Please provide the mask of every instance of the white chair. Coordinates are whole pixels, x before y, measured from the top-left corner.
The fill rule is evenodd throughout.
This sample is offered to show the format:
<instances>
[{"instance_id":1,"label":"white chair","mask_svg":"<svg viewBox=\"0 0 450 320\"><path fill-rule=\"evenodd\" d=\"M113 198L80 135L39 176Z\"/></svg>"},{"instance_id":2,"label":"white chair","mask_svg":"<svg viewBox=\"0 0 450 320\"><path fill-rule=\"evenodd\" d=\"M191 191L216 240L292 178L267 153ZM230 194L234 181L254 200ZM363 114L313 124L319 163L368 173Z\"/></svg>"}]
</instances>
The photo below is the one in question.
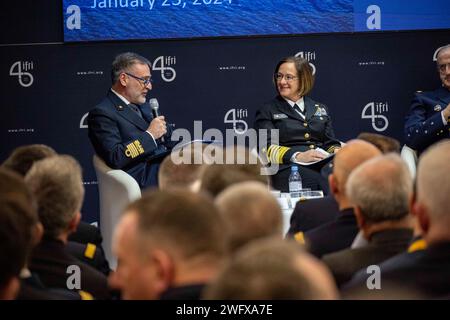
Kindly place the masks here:
<instances>
[{"instance_id":1,"label":"white chair","mask_svg":"<svg viewBox=\"0 0 450 320\"><path fill-rule=\"evenodd\" d=\"M103 238L103 246L105 255L109 262L112 269L116 269L117 261L112 253L112 240L114 229L125 206L131 202L141 197L141 191L139 186L135 179L123 170L112 169L100 158L96 154L93 157L93 164L97 175L100 205L100 228Z\"/></svg>"},{"instance_id":2,"label":"white chair","mask_svg":"<svg viewBox=\"0 0 450 320\"><path fill-rule=\"evenodd\" d=\"M401 150L401 157L406 163L410 171L413 178L415 177L416 173L416 168L418 160L417 151L411 148L406 145L404 145Z\"/></svg>"}]
</instances>

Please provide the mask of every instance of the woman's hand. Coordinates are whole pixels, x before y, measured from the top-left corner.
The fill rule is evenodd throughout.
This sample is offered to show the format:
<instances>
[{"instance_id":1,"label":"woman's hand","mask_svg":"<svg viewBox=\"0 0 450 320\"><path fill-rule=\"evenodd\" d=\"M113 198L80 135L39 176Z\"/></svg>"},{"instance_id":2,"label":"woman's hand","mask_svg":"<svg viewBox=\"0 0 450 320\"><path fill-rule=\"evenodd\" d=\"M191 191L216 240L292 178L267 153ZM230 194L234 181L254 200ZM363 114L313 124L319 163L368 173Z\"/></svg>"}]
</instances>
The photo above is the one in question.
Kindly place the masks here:
<instances>
[{"instance_id":1,"label":"woman's hand","mask_svg":"<svg viewBox=\"0 0 450 320\"><path fill-rule=\"evenodd\" d=\"M309 150L304 152L300 152L295 156L296 161L303 162L312 162L321 160L327 157L322 153L318 151L314 150Z\"/></svg>"}]
</instances>

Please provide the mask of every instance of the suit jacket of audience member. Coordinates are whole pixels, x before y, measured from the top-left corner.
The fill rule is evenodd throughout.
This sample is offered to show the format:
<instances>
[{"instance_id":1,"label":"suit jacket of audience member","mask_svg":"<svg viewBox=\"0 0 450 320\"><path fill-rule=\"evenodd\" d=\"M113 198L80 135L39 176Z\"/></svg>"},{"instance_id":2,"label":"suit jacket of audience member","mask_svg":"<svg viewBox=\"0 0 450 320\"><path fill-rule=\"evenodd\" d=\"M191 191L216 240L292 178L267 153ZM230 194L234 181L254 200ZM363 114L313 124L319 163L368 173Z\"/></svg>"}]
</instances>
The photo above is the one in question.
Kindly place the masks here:
<instances>
[{"instance_id":1,"label":"suit jacket of audience member","mask_svg":"<svg viewBox=\"0 0 450 320\"><path fill-rule=\"evenodd\" d=\"M99 228L84 221L80 221L76 230L74 233L70 234L68 240L73 241L84 244L91 243L101 248L103 239Z\"/></svg>"},{"instance_id":2,"label":"suit jacket of audience member","mask_svg":"<svg viewBox=\"0 0 450 320\"><path fill-rule=\"evenodd\" d=\"M156 142L150 134L146 132L152 119L151 112L148 110L141 109L142 117L141 117L127 105L115 94L109 90L105 99L89 112L88 120L88 127L89 137L97 155L101 157L106 163L109 166L116 169L121 169L133 176L140 186L142 188L157 184L157 173L159 166L160 159L156 161L157 156L167 154L167 148L161 144Z\"/></svg>"},{"instance_id":3,"label":"suit jacket of audience member","mask_svg":"<svg viewBox=\"0 0 450 320\"><path fill-rule=\"evenodd\" d=\"M200 300L205 284L191 284L193 285L188 285L175 287L171 287L162 293L159 300Z\"/></svg>"},{"instance_id":4,"label":"suit jacket of audience member","mask_svg":"<svg viewBox=\"0 0 450 320\"><path fill-rule=\"evenodd\" d=\"M77 259L89 265L107 276L108 276L111 270L109 264L101 247L100 248L93 244L89 243L85 244L69 241L66 245L67 252Z\"/></svg>"},{"instance_id":5,"label":"suit jacket of audience member","mask_svg":"<svg viewBox=\"0 0 450 320\"><path fill-rule=\"evenodd\" d=\"M441 87L435 91L425 92L417 92L414 97L410 110L406 118L405 129L406 142L411 148L415 149L420 153L430 145L442 139L450 138L450 126L448 122L444 125L441 112L450 102L450 91L443 87Z\"/></svg>"},{"instance_id":6,"label":"suit jacket of audience member","mask_svg":"<svg viewBox=\"0 0 450 320\"><path fill-rule=\"evenodd\" d=\"M46 288L40 280L38 275L32 272L27 278L21 278L20 290L16 300L81 300L82 298L79 293L63 289Z\"/></svg>"},{"instance_id":7,"label":"suit jacket of audience member","mask_svg":"<svg viewBox=\"0 0 450 320\"><path fill-rule=\"evenodd\" d=\"M67 281L70 276L74 274L74 271L68 273L68 267L74 265L80 267L80 288L73 289L77 291L82 290L90 294L96 299L110 299L110 293L108 289L106 276L88 265L79 261L68 253L63 242L58 240L53 240L44 238L38 246L33 251L30 266L30 270L37 273L46 287L59 288L68 289L67 285Z\"/></svg>"},{"instance_id":8,"label":"suit jacket of audience member","mask_svg":"<svg viewBox=\"0 0 450 320\"><path fill-rule=\"evenodd\" d=\"M338 286L348 282L355 273L360 270L374 264L379 264L389 258L407 250L414 232L410 229L402 228L400 229L392 229L380 231L373 234L370 239L368 245L353 249L347 249L329 254L323 256L322 260L330 268Z\"/></svg>"},{"instance_id":9,"label":"suit jacket of audience member","mask_svg":"<svg viewBox=\"0 0 450 320\"><path fill-rule=\"evenodd\" d=\"M381 288L383 291L383 283L392 283L397 285L401 288L407 288L413 292L417 292L427 298L438 298L450 295L450 242L444 242L439 244L430 245L425 249L412 252L406 252L393 257L380 264L381 284ZM354 276L350 282L343 287L347 293L356 288L360 288L367 289L366 285L366 281L369 275L365 272L360 271Z\"/></svg>"},{"instance_id":10,"label":"suit jacket of audience member","mask_svg":"<svg viewBox=\"0 0 450 320\"><path fill-rule=\"evenodd\" d=\"M320 258L325 254L335 252L350 247L354 239L358 232L358 228L355 215L352 208L341 210L336 220L306 232L304 235L305 241L309 251L315 256Z\"/></svg>"},{"instance_id":11,"label":"suit jacket of audience member","mask_svg":"<svg viewBox=\"0 0 450 320\"><path fill-rule=\"evenodd\" d=\"M290 218L290 227L286 236L291 237L300 232L305 232L337 219L340 213L338 205L335 199L331 196L318 199L312 199L297 202L296 206Z\"/></svg>"}]
</instances>

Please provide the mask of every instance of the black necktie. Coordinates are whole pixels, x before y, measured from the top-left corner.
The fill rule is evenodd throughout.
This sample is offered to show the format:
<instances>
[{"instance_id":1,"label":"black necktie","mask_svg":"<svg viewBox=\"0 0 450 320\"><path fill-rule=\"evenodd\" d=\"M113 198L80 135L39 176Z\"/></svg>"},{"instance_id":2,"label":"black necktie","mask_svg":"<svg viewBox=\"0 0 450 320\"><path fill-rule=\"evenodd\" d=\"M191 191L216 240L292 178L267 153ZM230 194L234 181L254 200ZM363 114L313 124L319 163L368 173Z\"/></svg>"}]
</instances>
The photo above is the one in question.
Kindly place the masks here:
<instances>
[{"instance_id":1,"label":"black necktie","mask_svg":"<svg viewBox=\"0 0 450 320\"><path fill-rule=\"evenodd\" d=\"M142 114L139 108L139 107L134 104L131 103L127 106L131 106L129 107L141 118L143 118Z\"/></svg>"},{"instance_id":2,"label":"black necktie","mask_svg":"<svg viewBox=\"0 0 450 320\"><path fill-rule=\"evenodd\" d=\"M305 116L304 112L303 112L297 104L294 104L293 108L295 108L293 109L302 115Z\"/></svg>"}]
</instances>

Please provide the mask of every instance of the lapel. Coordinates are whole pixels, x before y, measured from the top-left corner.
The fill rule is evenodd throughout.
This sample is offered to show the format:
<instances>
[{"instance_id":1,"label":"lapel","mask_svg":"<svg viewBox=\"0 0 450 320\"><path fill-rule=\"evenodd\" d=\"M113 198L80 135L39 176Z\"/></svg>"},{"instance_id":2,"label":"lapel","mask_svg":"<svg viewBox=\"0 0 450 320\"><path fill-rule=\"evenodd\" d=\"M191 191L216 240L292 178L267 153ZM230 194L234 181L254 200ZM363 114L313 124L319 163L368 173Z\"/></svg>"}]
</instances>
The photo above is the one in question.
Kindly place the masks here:
<instances>
[{"instance_id":1,"label":"lapel","mask_svg":"<svg viewBox=\"0 0 450 320\"><path fill-rule=\"evenodd\" d=\"M450 103L450 91L447 89L443 87L442 87L438 89L437 96L439 100L440 101L444 103L445 104L441 107L444 108Z\"/></svg>"},{"instance_id":2,"label":"lapel","mask_svg":"<svg viewBox=\"0 0 450 320\"><path fill-rule=\"evenodd\" d=\"M278 96L277 99L277 105L278 111L287 115L293 118L297 119L301 121L305 121L304 120L290 105L285 99L280 96Z\"/></svg>"},{"instance_id":3,"label":"lapel","mask_svg":"<svg viewBox=\"0 0 450 320\"><path fill-rule=\"evenodd\" d=\"M305 96L304 99L305 110L306 120L309 120L315 113L317 109L316 103L311 99L310 98Z\"/></svg>"},{"instance_id":4,"label":"lapel","mask_svg":"<svg viewBox=\"0 0 450 320\"><path fill-rule=\"evenodd\" d=\"M148 129L148 123L138 115L129 107L115 94L111 91L108 92L108 97L114 106L118 115L122 117L144 131Z\"/></svg>"}]
</instances>

